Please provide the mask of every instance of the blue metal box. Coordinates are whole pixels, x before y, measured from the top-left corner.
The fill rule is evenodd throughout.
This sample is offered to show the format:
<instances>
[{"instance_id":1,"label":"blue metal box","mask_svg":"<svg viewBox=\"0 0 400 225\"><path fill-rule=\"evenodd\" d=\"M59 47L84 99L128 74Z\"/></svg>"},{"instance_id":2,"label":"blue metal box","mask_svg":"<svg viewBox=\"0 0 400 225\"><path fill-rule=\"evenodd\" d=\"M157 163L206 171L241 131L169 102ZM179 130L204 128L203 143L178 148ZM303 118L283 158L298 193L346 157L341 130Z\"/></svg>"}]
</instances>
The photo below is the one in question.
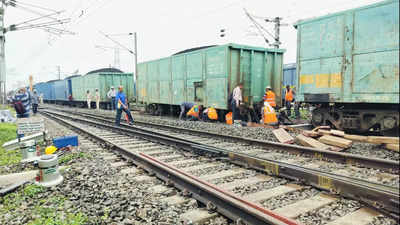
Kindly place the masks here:
<instances>
[{"instance_id":1,"label":"blue metal box","mask_svg":"<svg viewBox=\"0 0 400 225\"><path fill-rule=\"evenodd\" d=\"M58 137L53 139L53 145L59 149L65 147L69 146L67 145L74 146L78 146L78 136L64 136L62 137Z\"/></svg>"}]
</instances>

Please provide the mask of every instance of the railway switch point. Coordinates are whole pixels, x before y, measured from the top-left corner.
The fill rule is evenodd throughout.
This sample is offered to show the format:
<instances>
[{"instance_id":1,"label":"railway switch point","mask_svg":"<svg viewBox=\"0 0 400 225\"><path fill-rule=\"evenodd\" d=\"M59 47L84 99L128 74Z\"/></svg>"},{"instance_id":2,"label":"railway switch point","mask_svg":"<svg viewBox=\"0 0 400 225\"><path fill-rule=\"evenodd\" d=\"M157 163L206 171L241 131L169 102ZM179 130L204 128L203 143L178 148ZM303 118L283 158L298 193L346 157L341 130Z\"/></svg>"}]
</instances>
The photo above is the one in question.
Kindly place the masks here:
<instances>
[{"instance_id":1,"label":"railway switch point","mask_svg":"<svg viewBox=\"0 0 400 225\"><path fill-rule=\"evenodd\" d=\"M47 187L55 186L63 182L63 178L58 169L58 159L57 155L42 155L38 161L39 169L38 174L36 178L36 184L38 184L42 186Z\"/></svg>"}]
</instances>

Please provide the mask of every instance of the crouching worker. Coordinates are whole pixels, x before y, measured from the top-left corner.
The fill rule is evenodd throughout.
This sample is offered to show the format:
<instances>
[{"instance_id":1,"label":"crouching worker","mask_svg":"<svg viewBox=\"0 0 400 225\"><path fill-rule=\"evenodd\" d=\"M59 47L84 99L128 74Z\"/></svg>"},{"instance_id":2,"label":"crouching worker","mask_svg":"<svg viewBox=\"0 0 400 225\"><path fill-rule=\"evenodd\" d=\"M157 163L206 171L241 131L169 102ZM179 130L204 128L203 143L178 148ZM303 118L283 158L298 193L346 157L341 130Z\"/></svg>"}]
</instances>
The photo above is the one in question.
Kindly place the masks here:
<instances>
[{"instance_id":1,"label":"crouching worker","mask_svg":"<svg viewBox=\"0 0 400 225\"><path fill-rule=\"evenodd\" d=\"M184 115L188 114L186 113L196 104L189 102L184 102L180 105L180 109L181 111L179 116L179 120L182 120Z\"/></svg>"},{"instance_id":2,"label":"crouching worker","mask_svg":"<svg viewBox=\"0 0 400 225\"><path fill-rule=\"evenodd\" d=\"M262 120L261 122L266 125L272 125L270 126L276 125L278 124L278 120L274 109L268 102L264 102L264 106L262 112Z\"/></svg>"},{"instance_id":3,"label":"crouching worker","mask_svg":"<svg viewBox=\"0 0 400 225\"><path fill-rule=\"evenodd\" d=\"M116 120L115 122L116 126L119 126L122 112L123 110L128 116L129 120L129 124L132 125L133 123L133 118L130 111L128 107L127 100L125 95L123 92L123 87L121 86L119 86L119 90L116 96L117 107Z\"/></svg>"},{"instance_id":4,"label":"crouching worker","mask_svg":"<svg viewBox=\"0 0 400 225\"><path fill-rule=\"evenodd\" d=\"M187 113L186 115L189 120L192 121L196 121L200 119L200 112L201 112L203 107L201 106L203 105L194 105Z\"/></svg>"},{"instance_id":5,"label":"crouching worker","mask_svg":"<svg viewBox=\"0 0 400 225\"><path fill-rule=\"evenodd\" d=\"M203 112L203 116L202 114L203 121L208 122L217 121L218 119L218 115L216 109L212 107L210 107L206 108Z\"/></svg>"}]
</instances>

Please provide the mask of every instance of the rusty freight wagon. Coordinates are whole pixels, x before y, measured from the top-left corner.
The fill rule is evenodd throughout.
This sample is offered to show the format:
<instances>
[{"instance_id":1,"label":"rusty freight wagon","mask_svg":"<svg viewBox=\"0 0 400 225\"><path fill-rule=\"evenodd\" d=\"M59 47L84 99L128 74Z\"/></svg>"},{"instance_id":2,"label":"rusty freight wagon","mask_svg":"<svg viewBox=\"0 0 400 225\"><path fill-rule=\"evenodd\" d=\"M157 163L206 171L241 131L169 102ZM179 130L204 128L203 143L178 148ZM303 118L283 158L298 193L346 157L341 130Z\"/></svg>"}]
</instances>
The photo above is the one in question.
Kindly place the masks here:
<instances>
[{"instance_id":1,"label":"rusty freight wagon","mask_svg":"<svg viewBox=\"0 0 400 225\"><path fill-rule=\"evenodd\" d=\"M398 134L399 122L399 0L390 0L321 17L299 21L295 26L298 31L297 51L298 99L304 102L313 104L318 107L312 112L312 122L315 126L325 124L330 125L338 129L364 132L374 130L386 134Z\"/></svg>"},{"instance_id":2,"label":"rusty freight wagon","mask_svg":"<svg viewBox=\"0 0 400 225\"><path fill-rule=\"evenodd\" d=\"M138 80L137 85L139 102L146 104L146 109L152 113L172 112L175 113L179 110L179 105L183 102L192 102L217 109L221 116L229 110L228 97L232 91L239 82L244 82L244 87L243 96L245 104L242 111L243 114L250 115L249 110L253 109L255 104L261 101L265 91L265 86L271 85L276 95L276 100L279 106L281 103L281 90L282 66L284 49L270 49L234 44L225 44L227 45L215 46L186 51L168 57L142 63L138 64Z\"/></svg>"}]
</instances>

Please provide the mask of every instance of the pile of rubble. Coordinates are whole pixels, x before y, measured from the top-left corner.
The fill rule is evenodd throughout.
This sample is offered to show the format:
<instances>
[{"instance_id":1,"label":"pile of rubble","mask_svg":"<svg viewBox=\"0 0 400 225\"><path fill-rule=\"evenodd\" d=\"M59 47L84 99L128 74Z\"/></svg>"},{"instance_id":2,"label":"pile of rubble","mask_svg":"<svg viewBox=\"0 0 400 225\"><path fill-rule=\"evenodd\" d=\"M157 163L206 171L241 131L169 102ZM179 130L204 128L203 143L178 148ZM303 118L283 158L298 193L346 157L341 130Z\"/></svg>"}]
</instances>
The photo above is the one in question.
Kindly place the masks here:
<instances>
[{"instance_id":1,"label":"pile of rubble","mask_svg":"<svg viewBox=\"0 0 400 225\"><path fill-rule=\"evenodd\" d=\"M301 145L325 150L336 151L342 151L349 148L353 145L353 142L358 142L375 144L384 146L384 148L394 151L399 152L399 137L370 136L353 135L347 134L343 131L331 129L329 126L320 126L310 130L306 130L296 136L295 138L285 131L285 127L273 130L273 133L278 140L282 143L287 143L291 144L296 142Z\"/></svg>"}]
</instances>

